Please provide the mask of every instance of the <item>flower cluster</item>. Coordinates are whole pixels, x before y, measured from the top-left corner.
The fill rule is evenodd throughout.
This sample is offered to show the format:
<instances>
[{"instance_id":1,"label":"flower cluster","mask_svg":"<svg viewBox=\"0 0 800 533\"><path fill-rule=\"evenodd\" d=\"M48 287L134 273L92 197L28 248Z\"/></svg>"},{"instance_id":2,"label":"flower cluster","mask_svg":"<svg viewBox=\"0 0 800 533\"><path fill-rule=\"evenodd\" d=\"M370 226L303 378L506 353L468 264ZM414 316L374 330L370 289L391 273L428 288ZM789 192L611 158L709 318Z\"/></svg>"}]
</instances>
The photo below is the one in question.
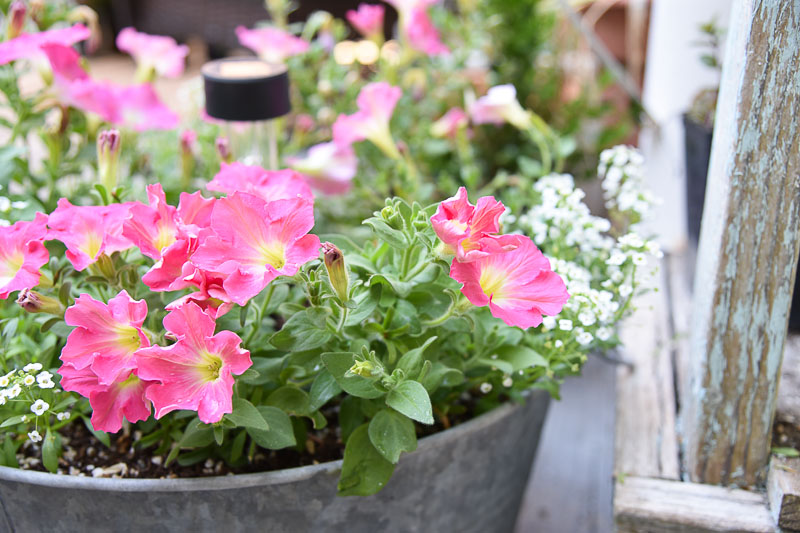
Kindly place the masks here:
<instances>
[{"instance_id":1,"label":"flower cluster","mask_svg":"<svg viewBox=\"0 0 800 533\"><path fill-rule=\"evenodd\" d=\"M39 431L40 425L40 417L54 415L58 421L68 420L71 416L68 407L72 402L68 400L55 403L61 390L53 380L54 374L44 369L41 363L27 363L21 370L13 370L0 377L0 406L12 404L24 404L27 408L24 413L15 417L12 421L24 424L29 428L28 437L34 443L42 441L42 437Z\"/></svg>"},{"instance_id":2,"label":"flower cluster","mask_svg":"<svg viewBox=\"0 0 800 533\"><path fill-rule=\"evenodd\" d=\"M450 272L451 277L463 284L461 291L472 304L479 306L488 305L493 316L500 318L509 325L525 328L538 326L542 321L542 314L555 315L559 313L569 297L564 281L550 269L550 264L530 238L520 235L499 235L499 218L506 208L492 197L481 197L475 206L469 203L466 188L461 188L456 196L442 202L431 219L434 229L448 251L452 251L455 255Z\"/></svg>"},{"instance_id":3,"label":"flower cluster","mask_svg":"<svg viewBox=\"0 0 800 533\"><path fill-rule=\"evenodd\" d=\"M646 217L656 201L652 194L643 187L643 159L641 154L634 148L624 145L619 145L601 152L598 173L603 180L602 185L608 208L616 211L629 218L629 224L636 224Z\"/></svg>"}]
</instances>

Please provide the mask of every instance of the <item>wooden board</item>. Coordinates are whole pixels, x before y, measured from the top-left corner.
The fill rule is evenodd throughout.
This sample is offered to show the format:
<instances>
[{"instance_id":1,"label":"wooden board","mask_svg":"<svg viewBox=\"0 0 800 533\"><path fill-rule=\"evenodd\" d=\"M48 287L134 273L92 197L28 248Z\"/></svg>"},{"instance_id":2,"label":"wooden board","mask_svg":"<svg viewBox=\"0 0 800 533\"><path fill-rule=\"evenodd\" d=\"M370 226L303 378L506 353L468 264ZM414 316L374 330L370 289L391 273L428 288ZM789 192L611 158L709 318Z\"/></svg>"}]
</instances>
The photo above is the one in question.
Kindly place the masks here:
<instances>
[{"instance_id":1,"label":"wooden board","mask_svg":"<svg viewBox=\"0 0 800 533\"><path fill-rule=\"evenodd\" d=\"M615 490L615 516L618 533L710 533L715 532L740 533L771 533L776 530L767 508L766 497L761 494L744 490L676 481L630 477L616 483Z\"/></svg>"},{"instance_id":2,"label":"wooden board","mask_svg":"<svg viewBox=\"0 0 800 533\"><path fill-rule=\"evenodd\" d=\"M787 531L800 531L800 458L783 458L774 456L771 461L767 484L768 497L773 519L782 528Z\"/></svg>"},{"instance_id":3,"label":"wooden board","mask_svg":"<svg viewBox=\"0 0 800 533\"><path fill-rule=\"evenodd\" d=\"M636 312L622 325L621 336L624 346L623 357L632 362L634 367L619 366L617 379L616 423L616 459L615 472L619 475L627 475L668 479L679 479L678 442L676 432L676 410L672 356L672 331L670 325L668 298L665 289L663 267L653 282L658 289L638 299Z\"/></svg>"}]
</instances>

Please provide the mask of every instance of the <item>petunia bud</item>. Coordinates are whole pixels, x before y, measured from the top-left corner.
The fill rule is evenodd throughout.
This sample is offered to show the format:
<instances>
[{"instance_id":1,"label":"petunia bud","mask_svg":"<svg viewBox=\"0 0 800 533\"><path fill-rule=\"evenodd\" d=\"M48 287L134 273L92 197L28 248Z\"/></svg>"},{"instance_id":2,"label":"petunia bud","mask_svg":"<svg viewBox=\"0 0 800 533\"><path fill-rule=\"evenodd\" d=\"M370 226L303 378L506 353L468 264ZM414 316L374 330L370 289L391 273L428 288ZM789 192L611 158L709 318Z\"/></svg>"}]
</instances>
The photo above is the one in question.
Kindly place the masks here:
<instances>
[{"instance_id":1,"label":"petunia bud","mask_svg":"<svg viewBox=\"0 0 800 533\"><path fill-rule=\"evenodd\" d=\"M230 142L228 138L220 136L216 138L215 144L216 150L219 158L221 162L227 163L231 163L233 159L230 147Z\"/></svg>"},{"instance_id":2,"label":"petunia bud","mask_svg":"<svg viewBox=\"0 0 800 533\"><path fill-rule=\"evenodd\" d=\"M335 245L329 242L322 243L324 263L328 273L331 285L341 302L343 303L349 301L349 280L343 254Z\"/></svg>"},{"instance_id":3,"label":"petunia bud","mask_svg":"<svg viewBox=\"0 0 800 533\"><path fill-rule=\"evenodd\" d=\"M45 313L59 316L63 316L65 309L59 300L51 297L45 296L36 291L27 288L20 291L18 298L16 301L24 310L30 313Z\"/></svg>"},{"instance_id":4,"label":"petunia bud","mask_svg":"<svg viewBox=\"0 0 800 533\"><path fill-rule=\"evenodd\" d=\"M119 130L112 129L102 131L98 134L97 141L98 166L100 181L109 193L117 186L121 139Z\"/></svg>"},{"instance_id":5,"label":"petunia bud","mask_svg":"<svg viewBox=\"0 0 800 533\"><path fill-rule=\"evenodd\" d=\"M349 370L348 368L347 374L352 375L358 375L362 377L369 378L373 377L375 375L379 375L381 371L376 371L376 367L369 361L355 361L355 362Z\"/></svg>"},{"instance_id":6,"label":"petunia bud","mask_svg":"<svg viewBox=\"0 0 800 533\"><path fill-rule=\"evenodd\" d=\"M8 9L8 23L6 31L7 40L13 39L20 35L24 24L27 10L25 4L20 0L15 0Z\"/></svg>"}]
</instances>

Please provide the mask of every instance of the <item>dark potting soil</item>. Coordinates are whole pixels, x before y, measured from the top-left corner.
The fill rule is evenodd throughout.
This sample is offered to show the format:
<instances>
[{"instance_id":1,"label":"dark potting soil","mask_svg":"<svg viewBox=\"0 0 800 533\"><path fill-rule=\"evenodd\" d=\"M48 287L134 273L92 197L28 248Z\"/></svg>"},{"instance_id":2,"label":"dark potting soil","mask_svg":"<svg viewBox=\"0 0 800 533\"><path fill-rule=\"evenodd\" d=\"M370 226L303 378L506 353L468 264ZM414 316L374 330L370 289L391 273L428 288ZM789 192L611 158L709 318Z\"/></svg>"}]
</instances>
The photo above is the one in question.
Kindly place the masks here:
<instances>
[{"instance_id":1,"label":"dark potting soil","mask_svg":"<svg viewBox=\"0 0 800 533\"><path fill-rule=\"evenodd\" d=\"M232 467L222 459L210 458L188 465L182 465L176 460L165 466L166 455L153 455L154 446L144 448L134 445L135 428L126 432L127 426L115 434L110 434L110 446L106 447L78 420L60 430L64 451L59 460L58 473L78 476L126 478L183 478L217 476L271 471L334 461L343 458L344 447L337 421L338 406L321 411L328 421L328 425L320 430L309 429L303 451L292 448L277 450L268 450L257 447L252 459L242 466ZM419 438L442 431L473 418L477 410L477 404L473 396L465 396L460 403L464 411L447 417L435 416L436 423L431 426L416 425ZM29 470L46 471L41 461L41 446L27 441L17 455L21 468ZM244 453L248 452L249 438Z\"/></svg>"}]
</instances>

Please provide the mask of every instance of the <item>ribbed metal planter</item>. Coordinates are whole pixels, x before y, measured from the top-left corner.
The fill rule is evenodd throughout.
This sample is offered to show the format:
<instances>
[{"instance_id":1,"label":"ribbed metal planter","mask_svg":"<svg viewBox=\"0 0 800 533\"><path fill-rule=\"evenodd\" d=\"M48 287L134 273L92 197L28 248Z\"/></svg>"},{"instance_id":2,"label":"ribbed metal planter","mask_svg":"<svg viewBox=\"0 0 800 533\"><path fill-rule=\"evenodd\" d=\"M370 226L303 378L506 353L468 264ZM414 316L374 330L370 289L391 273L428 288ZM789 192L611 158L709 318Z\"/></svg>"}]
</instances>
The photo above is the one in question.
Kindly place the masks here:
<instances>
[{"instance_id":1,"label":"ribbed metal planter","mask_svg":"<svg viewBox=\"0 0 800 533\"><path fill-rule=\"evenodd\" d=\"M506 405L454 428L420 440L418 450L402 457L390 482L379 494L369 497L336 497L336 485L342 461L265 473L208 478L152 480L138 479L100 479L57 475L0 467L0 530L14 533L65 532L210 532L219 533L260 532L300 533L305 532L481 532L512 532L536 450L549 401L547 393L535 390L524 405Z\"/></svg>"}]
</instances>

